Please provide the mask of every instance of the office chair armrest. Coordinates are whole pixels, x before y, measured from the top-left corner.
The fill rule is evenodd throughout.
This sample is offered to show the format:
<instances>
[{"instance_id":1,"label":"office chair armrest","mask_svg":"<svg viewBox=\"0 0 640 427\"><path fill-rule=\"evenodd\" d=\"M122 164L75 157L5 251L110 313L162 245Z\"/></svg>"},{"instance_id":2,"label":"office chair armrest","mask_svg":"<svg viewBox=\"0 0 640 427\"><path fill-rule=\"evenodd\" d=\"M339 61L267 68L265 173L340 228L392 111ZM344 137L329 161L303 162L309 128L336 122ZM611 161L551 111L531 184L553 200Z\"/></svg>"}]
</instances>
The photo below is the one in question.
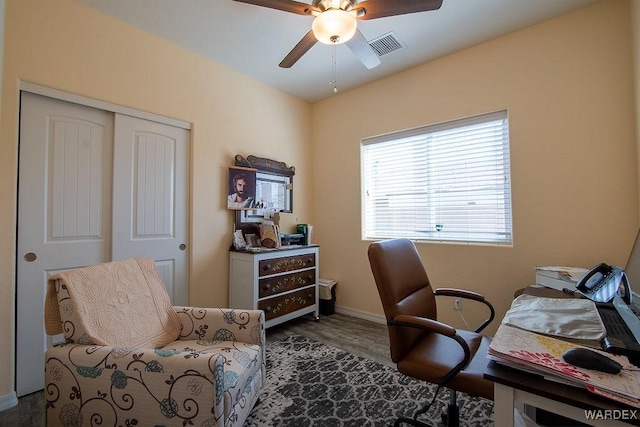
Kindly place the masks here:
<instances>
[{"instance_id":1,"label":"office chair armrest","mask_svg":"<svg viewBox=\"0 0 640 427\"><path fill-rule=\"evenodd\" d=\"M392 320L388 322L389 325L413 327L430 331L450 337L456 336L456 329L449 325L427 318L408 315L398 315Z\"/></svg>"},{"instance_id":2,"label":"office chair armrest","mask_svg":"<svg viewBox=\"0 0 640 427\"><path fill-rule=\"evenodd\" d=\"M485 300L484 296L478 293L466 290L453 288L447 288L438 288L434 290L434 295L438 296L442 296L457 297L474 300L480 302Z\"/></svg>"},{"instance_id":3,"label":"office chair armrest","mask_svg":"<svg viewBox=\"0 0 640 427\"><path fill-rule=\"evenodd\" d=\"M469 299L475 301L480 302L487 306L490 312L489 317L482 322L473 332L479 333L489 325L494 319L495 315L495 311L491 303L482 295L478 293L466 290L453 288L439 288L434 290L434 295L438 296L442 296L462 298Z\"/></svg>"},{"instance_id":4,"label":"office chair armrest","mask_svg":"<svg viewBox=\"0 0 640 427\"><path fill-rule=\"evenodd\" d=\"M444 385L453 377L466 367L471 359L471 353L467 343L463 338L458 335L456 329L446 324L427 318L408 315L398 315L393 320L387 321L388 325L411 327L429 331L450 337L456 341L461 347L464 353L464 359L460 362L445 375L439 385Z\"/></svg>"}]
</instances>

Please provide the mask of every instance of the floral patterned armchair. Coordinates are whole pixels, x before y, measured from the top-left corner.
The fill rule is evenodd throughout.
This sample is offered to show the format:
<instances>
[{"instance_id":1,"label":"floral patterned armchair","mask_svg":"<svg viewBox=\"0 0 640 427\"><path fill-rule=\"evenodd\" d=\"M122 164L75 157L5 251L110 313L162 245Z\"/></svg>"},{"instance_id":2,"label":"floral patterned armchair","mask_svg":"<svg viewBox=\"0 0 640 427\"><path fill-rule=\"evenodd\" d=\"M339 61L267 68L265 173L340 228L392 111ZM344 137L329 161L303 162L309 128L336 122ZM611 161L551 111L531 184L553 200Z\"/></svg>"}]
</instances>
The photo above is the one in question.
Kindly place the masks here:
<instances>
[{"instance_id":1,"label":"floral patterned armchair","mask_svg":"<svg viewBox=\"0 0 640 427\"><path fill-rule=\"evenodd\" d=\"M171 307L152 260L136 259L128 262L102 264L57 275L50 278L45 311L45 321L48 334L65 333L66 342L47 349L45 357L45 397L47 408L47 425L162 426L241 426L258 399L265 375L265 320L263 311L216 308ZM97 292L104 301L117 301L104 314L96 301ZM96 286L96 282L104 281L105 274L111 278L107 281L123 283ZM147 346L132 345L128 341L152 342ZM140 309L144 315L131 318L130 312ZM143 292L130 291L142 281ZM112 346L105 342L104 337L117 341ZM132 293L135 297L128 305L126 301ZM131 284L128 280L129 276L138 277ZM103 297L103 287L110 296ZM130 329L127 321L134 322Z\"/></svg>"}]
</instances>

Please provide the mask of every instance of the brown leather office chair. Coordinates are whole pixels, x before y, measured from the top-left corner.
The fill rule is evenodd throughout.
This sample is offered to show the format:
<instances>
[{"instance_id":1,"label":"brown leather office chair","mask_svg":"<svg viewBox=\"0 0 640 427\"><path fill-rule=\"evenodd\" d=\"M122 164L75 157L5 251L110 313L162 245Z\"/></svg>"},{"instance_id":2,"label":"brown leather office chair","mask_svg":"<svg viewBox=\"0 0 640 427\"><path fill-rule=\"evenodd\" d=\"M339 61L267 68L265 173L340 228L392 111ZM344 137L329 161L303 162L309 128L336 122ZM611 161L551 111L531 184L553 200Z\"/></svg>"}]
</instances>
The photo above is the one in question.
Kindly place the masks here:
<instances>
[{"instance_id":1,"label":"brown leather office chair","mask_svg":"<svg viewBox=\"0 0 640 427\"><path fill-rule=\"evenodd\" d=\"M433 289L414 243L407 239L393 239L370 244L368 251L368 257L387 320L390 343L391 357L399 372L415 378L437 384L436 396L441 386L451 389L449 405L442 418L446 425L459 425L459 418L456 391L493 400L493 383L483 378L483 372L487 363L486 354L491 339L479 334L494 318L495 313L491 304L479 293L450 288ZM490 316L474 331L457 330L449 325L437 321L436 297L441 295L474 300L488 306ZM416 419L426 412L435 398L435 394L432 401L412 417L402 417L395 421L395 427L405 423L416 426L430 425Z\"/></svg>"}]
</instances>

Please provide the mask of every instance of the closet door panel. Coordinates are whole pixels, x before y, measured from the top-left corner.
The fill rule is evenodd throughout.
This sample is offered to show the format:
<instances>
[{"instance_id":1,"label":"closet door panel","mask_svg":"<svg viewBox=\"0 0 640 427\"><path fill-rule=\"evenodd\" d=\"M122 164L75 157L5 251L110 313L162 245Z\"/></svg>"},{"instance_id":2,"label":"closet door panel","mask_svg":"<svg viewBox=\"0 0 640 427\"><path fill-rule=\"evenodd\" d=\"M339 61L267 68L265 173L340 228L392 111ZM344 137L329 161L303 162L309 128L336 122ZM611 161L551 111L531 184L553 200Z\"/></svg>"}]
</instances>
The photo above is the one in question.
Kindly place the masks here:
<instances>
[{"instance_id":1,"label":"closet door panel","mask_svg":"<svg viewBox=\"0 0 640 427\"><path fill-rule=\"evenodd\" d=\"M104 111L24 92L21 97L18 214L16 338L16 390L18 397L43 388L44 355L46 348L63 340L62 335L53 337L45 334L43 309L48 277L59 272L109 261L111 257L111 205L113 114Z\"/></svg>"},{"instance_id":2,"label":"closet door panel","mask_svg":"<svg viewBox=\"0 0 640 427\"><path fill-rule=\"evenodd\" d=\"M188 227L188 183L187 174L189 131L171 126L123 115L116 115L116 125L114 151L114 169L124 172L114 175L114 224L118 224L113 233L113 260L144 256L154 258L174 305L188 305L188 253L187 249Z\"/></svg>"}]
</instances>

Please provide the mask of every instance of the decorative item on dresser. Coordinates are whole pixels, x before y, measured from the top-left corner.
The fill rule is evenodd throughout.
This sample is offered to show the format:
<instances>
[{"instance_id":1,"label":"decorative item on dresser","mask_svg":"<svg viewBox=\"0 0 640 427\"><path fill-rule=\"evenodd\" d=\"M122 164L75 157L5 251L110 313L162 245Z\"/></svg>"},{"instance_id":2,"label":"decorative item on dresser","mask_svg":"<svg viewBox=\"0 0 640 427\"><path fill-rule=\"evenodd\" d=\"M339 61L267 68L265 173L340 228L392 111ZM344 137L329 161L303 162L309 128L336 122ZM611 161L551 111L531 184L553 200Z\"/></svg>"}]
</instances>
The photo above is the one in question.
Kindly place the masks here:
<instances>
[{"instance_id":1,"label":"decorative item on dresser","mask_svg":"<svg viewBox=\"0 0 640 427\"><path fill-rule=\"evenodd\" d=\"M319 296L318 289L319 249L316 245L290 247L277 250L240 251L230 250L229 306L235 308L264 310L267 328L306 314L314 314L316 320L319 320Z\"/></svg>"}]
</instances>

